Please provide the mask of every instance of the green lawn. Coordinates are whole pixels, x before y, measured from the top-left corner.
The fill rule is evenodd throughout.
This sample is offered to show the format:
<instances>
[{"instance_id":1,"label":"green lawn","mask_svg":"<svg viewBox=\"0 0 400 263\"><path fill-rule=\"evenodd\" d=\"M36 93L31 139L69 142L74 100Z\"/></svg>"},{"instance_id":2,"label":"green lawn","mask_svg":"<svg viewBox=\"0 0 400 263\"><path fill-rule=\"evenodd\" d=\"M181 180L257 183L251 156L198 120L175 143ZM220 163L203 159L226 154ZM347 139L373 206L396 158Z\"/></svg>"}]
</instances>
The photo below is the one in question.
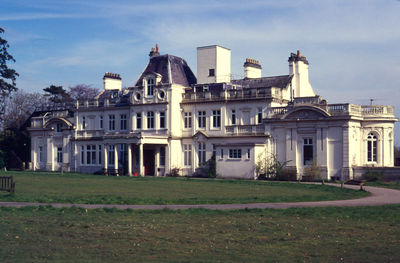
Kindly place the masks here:
<instances>
[{"instance_id":1,"label":"green lawn","mask_svg":"<svg viewBox=\"0 0 400 263\"><path fill-rule=\"evenodd\" d=\"M399 190L400 190L400 181L389 182L377 181L375 182L367 182L366 185L368 186L372 186L388 188Z\"/></svg>"},{"instance_id":2,"label":"green lawn","mask_svg":"<svg viewBox=\"0 0 400 263\"><path fill-rule=\"evenodd\" d=\"M199 209L180 211L143 211L104 209L87 210L78 208L58 209L48 207L0 208L0 262L164 262L400 262L400 205L378 207L328 208L308 208L279 210L269 209L261 210L215 211Z\"/></svg>"},{"instance_id":3,"label":"green lawn","mask_svg":"<svg viewBox=\"0 0 400 263\"><path fill-rule=\"evenodd\" d=\"M368 195L368 193L324 185L309 185L294 183L234 180L199 179L177 178L163 178L147 177L143 178L127 177L113 177L79 174L69 174L22 172L4 172L0 175L14 175L16 186L16 192L12 195L5 192L0 192L0 201L47 202L80 203L127 204L181 204L232 203L277 202L289 202L345 199L358 198Z\"/></svg>"}]
</instances>

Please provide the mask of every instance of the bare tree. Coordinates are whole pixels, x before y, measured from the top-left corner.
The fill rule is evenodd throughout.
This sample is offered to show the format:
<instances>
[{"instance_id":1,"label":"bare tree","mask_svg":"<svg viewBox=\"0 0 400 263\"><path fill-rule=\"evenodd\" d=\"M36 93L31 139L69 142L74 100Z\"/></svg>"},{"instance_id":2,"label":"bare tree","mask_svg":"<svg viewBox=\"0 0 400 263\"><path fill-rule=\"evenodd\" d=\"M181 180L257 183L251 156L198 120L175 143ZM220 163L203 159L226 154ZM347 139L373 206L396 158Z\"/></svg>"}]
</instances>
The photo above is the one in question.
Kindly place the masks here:
<instances>
[{"instance_id":1,"label":"bare tree","mask_svg":"<svg viewBox=\"0 0 400 263\"><path fill-rule=\"evenodd\" d=\"M78 85L70 87L68 93L73 100L89 100L94 98L99 92L99 90L95 88L94 88L90 85L82 84L78 84Z\"/></svg>"},{"instance_id":2,"label":"bare tree","mask_svg":"<svg viewBox=\"0 0 400 263\"><path fill-rule=\"evenodd\" d=\"M5 128L18 128L22 126L25 122L31 115L35 110L48 103L48 98L42 94L38 93L27 93L22 90L19 90L7 98L5 102L6 108L5 106L4 123Z\"/></svg>"}]
</instances>

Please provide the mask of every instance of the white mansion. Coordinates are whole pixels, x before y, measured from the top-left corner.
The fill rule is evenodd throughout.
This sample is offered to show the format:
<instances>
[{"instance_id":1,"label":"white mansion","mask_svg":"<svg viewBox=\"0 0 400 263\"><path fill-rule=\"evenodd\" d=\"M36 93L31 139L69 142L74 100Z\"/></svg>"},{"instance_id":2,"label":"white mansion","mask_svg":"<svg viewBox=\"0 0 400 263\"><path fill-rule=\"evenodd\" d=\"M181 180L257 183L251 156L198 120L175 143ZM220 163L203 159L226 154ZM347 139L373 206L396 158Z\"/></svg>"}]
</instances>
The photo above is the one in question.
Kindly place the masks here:
<instances>
[{"instance_id":1,"label":"white mansion","mask_svg":"<svg viewBox=\"0 0 400 263\"><path fill-rule=\"evenodd\" d=\"M334 177L351 178L356 175L355 170L365 167L392 167L394 163L394 124L397 120L391 106L364 106L352 104L329 104L314 93L308 78L308 60L298 52L289 56L289 75L262 77L260 64L256 60L246 59L244 66L244 79L231 80L231 50L216 45L197 48L197 79L184 59L170 55L160 55L157 47L151 50L149 63L133 87L122 89L121 75L110 73L104 74L104 89L93 100L77 102L70 107L38 111L31 117L31 166L33 170L72 171L87 173L110 171L132 175L150 175L161 176L178 167L181 175L192 175L201 165L214 156L218 177L242 178L255 179L256 164L259 159L274 156L301 176L305 168L314 162L321 168L323 176L327 179Z\"/></svg>"}]
</instances>

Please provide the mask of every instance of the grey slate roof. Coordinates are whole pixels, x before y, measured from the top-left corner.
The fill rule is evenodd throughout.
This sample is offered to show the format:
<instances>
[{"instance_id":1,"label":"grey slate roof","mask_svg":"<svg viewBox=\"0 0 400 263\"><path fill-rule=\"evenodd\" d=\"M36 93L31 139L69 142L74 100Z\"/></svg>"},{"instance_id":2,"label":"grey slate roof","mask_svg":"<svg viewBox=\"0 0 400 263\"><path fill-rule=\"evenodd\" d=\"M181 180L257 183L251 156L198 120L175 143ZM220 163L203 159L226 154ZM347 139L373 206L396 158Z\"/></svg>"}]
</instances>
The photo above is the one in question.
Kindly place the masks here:
<instances>
[{"instance_id":1,"label":"grey slate roof","mask_svg":"<svg viewBox=\"0 0 400 263\"><path fill-rule=\"evenodd\" d=\"M196 78L192 71L184 59L171 55L165 54L167 55L155 56L151 57L149 62L147 66L137 81L135 86L141 86L144 76L150 73L159 73L162 77L161 82L164 84L179 84L188 87L197 82Z\"/></svg>"},{"instance_id":2,"label":"grey slate roof","mask_svg":"<svg viewBox=\"0 0 400 263\"><path fill-rule=\"evenodd\" d=\"M279 76L265 77L252 79L248 78L237 80L231 80L232 84L236 84L241 85L244 87L254 88L271 87L276 87L284 89L291 81L293 77L293 75L281 75L283 76Z\"/></svg>"}]
</instances>

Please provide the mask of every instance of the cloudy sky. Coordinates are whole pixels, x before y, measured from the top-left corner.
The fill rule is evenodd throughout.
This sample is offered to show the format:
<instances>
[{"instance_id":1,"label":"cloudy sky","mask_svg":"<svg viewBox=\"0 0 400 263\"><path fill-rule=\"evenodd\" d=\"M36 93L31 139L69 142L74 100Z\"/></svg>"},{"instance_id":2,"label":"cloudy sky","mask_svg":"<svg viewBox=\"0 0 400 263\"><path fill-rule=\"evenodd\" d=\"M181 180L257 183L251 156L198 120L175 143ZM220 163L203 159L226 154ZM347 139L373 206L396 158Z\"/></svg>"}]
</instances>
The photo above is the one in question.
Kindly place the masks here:
<instances>
[{"instance_id":1,"label":"cloudy sky","mask_svg":"<svg viewBox=\"0 0 400 263\"><path fill-rule=\"evenodd\" d=\"M391 104L397 108L396 113L400 116L400 0L256 0L198 1L182 0L162 1L50 0L1 0L0 25L6 32L2 36L10 42L10 51L18 62L11 65L19 74L18 87L26 91L40 91L51 84L60 85L66 87L82 83L102 88L102 77L106 71L120 73L123 80L123 86L131 86L146 65L150 49L158 43L162 54L171 54L185 58L196 73L196 47L215 44L230 48L232 52L232 73L239 77L243 75L243 63L246 57L259 60L263 67L263 76L288 74L287 56L299 49L310 63L310 80L315 91L331 103L346 102L368 104L374 98L374 104Z\"/></svg>"}]
</instances>

